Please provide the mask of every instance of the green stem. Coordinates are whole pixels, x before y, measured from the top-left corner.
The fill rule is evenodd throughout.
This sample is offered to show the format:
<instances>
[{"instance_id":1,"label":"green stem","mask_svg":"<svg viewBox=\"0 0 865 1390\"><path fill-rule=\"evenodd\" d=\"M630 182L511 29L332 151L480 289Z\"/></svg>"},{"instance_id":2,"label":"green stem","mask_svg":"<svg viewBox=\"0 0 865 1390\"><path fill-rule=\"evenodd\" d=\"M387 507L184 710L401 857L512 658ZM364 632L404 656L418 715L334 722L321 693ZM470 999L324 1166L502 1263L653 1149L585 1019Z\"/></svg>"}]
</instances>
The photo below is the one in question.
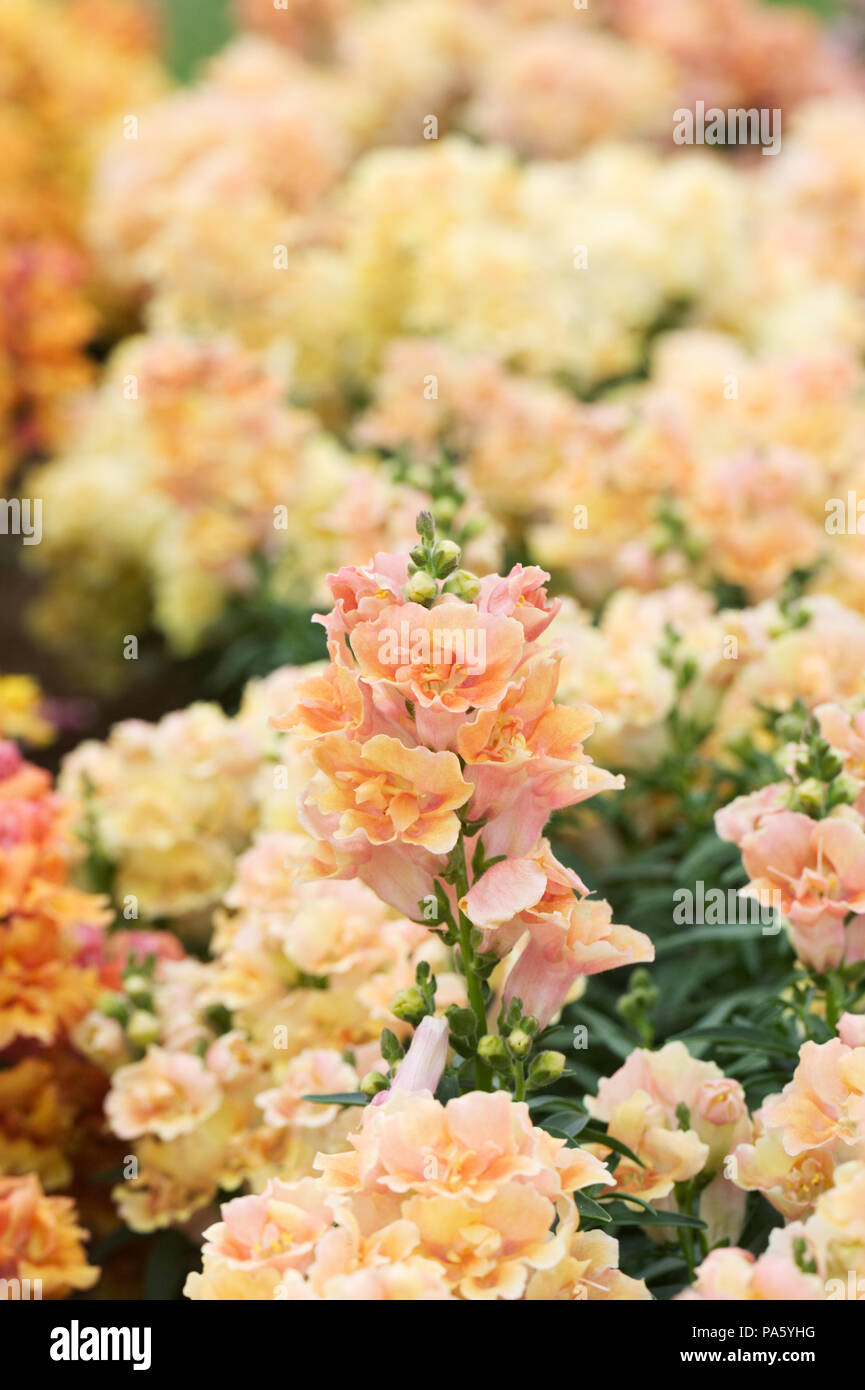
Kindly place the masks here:
<instances>
[{"instance_id":1,"label":"green stem","mask_svg":"<svg viewBox=\"0 0 865 1390\"><path fill-rule=\"evenodd\" d=\"M486 1008L484 1003L482 982L476 968L475 952L472 942L473 927L468 917L460 910L459 915L459 933L462 967L466 978L469 1004L475 1018L479 1038L487 1032ZM460 850L460 869L457 887L459 901L467 894L469 887L464 835L461 830L458 843ZM480 1057L476 1055L474 1060L476 1085L479 1090L490 1091L492 1087L492 1071L488 1064Z\"/></svg>"},{"instance_id":2,"label":"green stem","mask_svg":"<svg viewBox=\"0 0 865 1390\"><path fill-rule=\"evenodd\" d=\"M463 912L459 913L459 931L462 968L466 978L469 1003L475 1018L479 1038L487 1032L486 1016L481 981L475 969L474 949L471 942L472 924ZM492 1090L492 1075L490 1067L477 1055L474 1060L477 1090Z\"/></svg>"},{"instance_id":3,"label":"green stem","mask_svg":"<svg viewBox=\"0 0 865 1390\"><path fill-rule=\"evenodd\" d=\"M522 1061L517 1061L514 1065L514 1072L515 1086L514 1099L517 1101L523 1101L525 1097L525 1079L524 1066Z\"/></svg>"},{"instance_id":4,"label":"green stem","mask_svg":"<svg viewBox=\"0 0 865 1390\"><path fill-rule=\"evenodd\" d=\"M825 998L826 1022L833 1032L836 1032L839 1013L838 987L839 980L833 971L829 971Z\"/></svg>"}]
</instances>

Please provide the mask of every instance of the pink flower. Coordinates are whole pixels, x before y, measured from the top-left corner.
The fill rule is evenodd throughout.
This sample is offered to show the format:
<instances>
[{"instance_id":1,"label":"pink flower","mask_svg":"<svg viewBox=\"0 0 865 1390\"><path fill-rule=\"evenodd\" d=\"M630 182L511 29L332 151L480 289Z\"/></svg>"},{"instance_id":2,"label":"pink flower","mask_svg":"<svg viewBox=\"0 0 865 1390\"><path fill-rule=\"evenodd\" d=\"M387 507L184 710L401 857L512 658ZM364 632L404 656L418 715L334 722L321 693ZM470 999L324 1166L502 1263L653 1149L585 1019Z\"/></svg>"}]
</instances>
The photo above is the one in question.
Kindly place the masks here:
<instances>
[{"instance_id":1,"label":"pink flower","mask_svg":"<svg viewBox=\"0 0 865 1390\"><path fill-rule=\"evenodd\" d=\"M861 817L849 808L818 822L799 812L774 809L768 796L768 808L758 808L753 797L747 813L734 802L718 817L721 838L735 838L741 847L744 867L751 880L744 891L766 903L775 895L791 925L794 945L800 959L818 972L865 958L865 934L857 925L845 932L845 923L850 914L865 914L865 831Z\"/></svg>"},{"instance_id":2,"label":"pink flower","mask_svg":"<svg viewBox=\"0 0 865 1390\"><path fill-rule=\"evenodd\" d=\"M474 882L460 905L474 925L487 932L486 949L494 949L501 955L511 948L520 934L543 916L569 910L576 893L584 897L589 891L576 873L560 863L552 852L548 840L541 839L533 853L526 857L506 859L492 865Z\"/></svg>"},{"instance_id":3,"label":"pink flower","mask_svg":"<svg viewBox=\"0 0 865 1390\"><path fill-rule=\"evenodd\" d=\"M521 626L512 619L480 613L474 605L455 600L438 602L431 610L414 603L384 609L374 622L366 622L353 630L352 643L361 677L372 682L386 682L393 690L423 710L464 714L469 708L490 709L498 706L523 657L525 637Z\"/></svg>"},{"instance_id":4,"label":"pink flower","mask_svg":"<svg viewBox=\"0 0 865 1390\"><path fill-rule=\"evenodd\" d=\"M545 631L561 607L561 599L548 604L545 586L551 576L537 566L524 567L517 563L505 578L495 575L487 576L482 582L481 592L477 601L479 610L498 616L514 617L521 623L527 640L534 641Z\"/></svg>"},{"instance_id":5,"label":"pink flower","mask_svg":"<svg viewBox=\"0 0 865 1390\"><path fill-rule=\"evenodd\" d=\"M541 1027L545 1027L563 1005L574 982L579 975L590 975L621 966L654 960L654 946L647 936L629 927L612 923L612 909L606 901L574 900L566 913L558 913L540 918L531 928L530 940L508 977L505 989L505 1002L518 997L522 1002L523 1010L537 1019Z\"/></svg>"}]
</instances>

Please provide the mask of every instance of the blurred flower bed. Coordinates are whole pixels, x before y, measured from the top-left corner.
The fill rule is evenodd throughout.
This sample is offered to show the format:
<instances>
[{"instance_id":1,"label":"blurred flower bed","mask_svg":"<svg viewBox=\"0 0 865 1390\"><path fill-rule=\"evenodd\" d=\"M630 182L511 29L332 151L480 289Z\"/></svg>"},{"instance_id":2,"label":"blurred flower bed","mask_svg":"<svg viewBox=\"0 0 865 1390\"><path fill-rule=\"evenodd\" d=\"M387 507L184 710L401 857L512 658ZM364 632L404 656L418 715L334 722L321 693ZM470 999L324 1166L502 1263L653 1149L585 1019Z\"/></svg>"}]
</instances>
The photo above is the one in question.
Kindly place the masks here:
<instances>
[{"instance_id":1,"label":"blurred flower bed","mask_svg":"<svg viewBox=\"0 0 865 1390\"><path fill-rule=\"evenodd\" d=\"M10 596L0 655L0 1277L40 1280L43 1297L246 1299L834 1299L865 1273L865 22L861 7L723 0L302 0L160 7L142 0L6 0L0 12L0 468L6 493L3 574ZM699 108L772 114L778 144L677 144L678 118Z\"/></svg>"}]
</instances>

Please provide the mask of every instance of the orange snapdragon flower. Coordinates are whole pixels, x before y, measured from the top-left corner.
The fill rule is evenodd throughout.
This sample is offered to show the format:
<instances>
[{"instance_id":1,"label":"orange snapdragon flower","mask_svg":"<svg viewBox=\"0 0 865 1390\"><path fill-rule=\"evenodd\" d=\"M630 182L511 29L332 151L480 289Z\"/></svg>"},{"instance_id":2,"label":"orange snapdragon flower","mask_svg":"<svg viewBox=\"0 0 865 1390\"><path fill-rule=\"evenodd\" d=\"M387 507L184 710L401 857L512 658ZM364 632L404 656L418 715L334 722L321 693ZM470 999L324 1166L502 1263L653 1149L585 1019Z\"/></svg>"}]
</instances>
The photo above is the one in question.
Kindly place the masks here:
<instances>
[{"instance_id":1,"label":"orange snapdragon flower","mask_svg":"<svg viewBox=\"0 0 865 1390\"><path fill-rule=\"evenodd\" d=\"M64 1297L72 1291L88 1289L98 1280L100 1270L87 1264L82 1243L87 1234L75 1221L73 1200L65 1197L46 1197L37 1177L31 1174L23 1177L0 1177L0 1279L40 1280L42 1297L55 1298Z\"/></svg>"}]
</instances>

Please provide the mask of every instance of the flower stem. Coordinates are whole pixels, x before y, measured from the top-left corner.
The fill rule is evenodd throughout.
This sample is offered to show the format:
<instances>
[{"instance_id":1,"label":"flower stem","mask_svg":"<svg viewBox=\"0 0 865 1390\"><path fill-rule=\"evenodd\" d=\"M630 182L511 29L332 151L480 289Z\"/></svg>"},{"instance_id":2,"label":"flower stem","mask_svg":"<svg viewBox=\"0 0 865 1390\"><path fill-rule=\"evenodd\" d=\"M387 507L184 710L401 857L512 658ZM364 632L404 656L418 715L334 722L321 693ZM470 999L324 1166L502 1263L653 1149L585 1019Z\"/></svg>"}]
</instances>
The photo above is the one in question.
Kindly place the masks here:
<instances>
[{"instance_id":1,"label":"flower stem","mask_svg":"<svg viewBox=\"0 0 865 1390\"><path fill-rule=\"evenodd\" d=\"M474 1015L479 1037L484 1035L487 1031L485 1006L481 981L475 967L475 956L471 938L472 934L472 924L463 912L459 913L459 925L460 949L463 971L466 978L469 1004ZM478 1090L491 1090L492 1073L486 1062L477 1055L474 1060L476 1084Z\"/></svg>"}]
</instances>

